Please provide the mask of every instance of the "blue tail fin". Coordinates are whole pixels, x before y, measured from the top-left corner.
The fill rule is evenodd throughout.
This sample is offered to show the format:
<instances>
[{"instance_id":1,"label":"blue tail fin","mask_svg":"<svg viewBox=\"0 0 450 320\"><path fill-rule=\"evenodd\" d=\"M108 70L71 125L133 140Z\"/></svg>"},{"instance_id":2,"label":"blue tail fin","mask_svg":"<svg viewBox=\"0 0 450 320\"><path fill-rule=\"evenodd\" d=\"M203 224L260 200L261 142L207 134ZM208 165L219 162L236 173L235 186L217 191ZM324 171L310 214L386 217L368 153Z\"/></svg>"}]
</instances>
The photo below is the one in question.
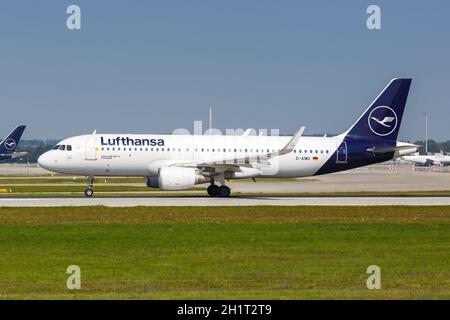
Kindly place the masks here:
<instances>
[{"instance_id":1,"label":"blue tail fin","mask_svg":"<svg viewBox=\"0 0 450 320\"><path fill-rule=\"evenodd\" d=\"M15 150L24 131L26 126L22 125L18 126L5 138L3 140L0 144L0 153L1 155L13 153Z\"/></svg>"},{"instance_id":2,"label":"blue tail fin","mask_svg":"<svg viewBox=\"0 0 450 320\"><path fill-rule=\"evenodd\" d=\"M369 140L383 140L396 141L398 134L412 79L393 79L350 129L348 130L347 135L356 138L365 138Z\"/></svg>"}]
</instances>

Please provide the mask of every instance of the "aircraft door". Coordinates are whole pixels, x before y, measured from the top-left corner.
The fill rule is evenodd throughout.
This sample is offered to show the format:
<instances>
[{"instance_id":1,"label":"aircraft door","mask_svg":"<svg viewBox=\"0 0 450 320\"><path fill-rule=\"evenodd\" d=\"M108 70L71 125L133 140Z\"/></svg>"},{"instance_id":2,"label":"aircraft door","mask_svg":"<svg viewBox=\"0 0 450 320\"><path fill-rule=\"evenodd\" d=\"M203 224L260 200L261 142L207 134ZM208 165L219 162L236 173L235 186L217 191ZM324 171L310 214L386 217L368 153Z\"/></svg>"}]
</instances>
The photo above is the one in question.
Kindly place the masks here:
<instances>
[{"instance_id":1,"label":"aircraft door","mask_svg":"<svg viewBox=\"0 0 450 320\"><path fill-rule=\"evenodd\" d=\"M95 160L97 159L96 154L96 140L95 136L90 137L86 138L85 151L85 160Z\"/></svg>"},{"instance_id":2,"label":"aircraft door","mask_svg":"<svg viewBox=\"0 0 450 320\"><path fill-rule=\"evenodd\" d=\"M342 142L338 147L336 153L337 154L336 159L336 163L340 163L345 164L347 163L347 154L348 150L347 149L347 145L346 141L342 141Z\"/></svg>"}]
</instances>

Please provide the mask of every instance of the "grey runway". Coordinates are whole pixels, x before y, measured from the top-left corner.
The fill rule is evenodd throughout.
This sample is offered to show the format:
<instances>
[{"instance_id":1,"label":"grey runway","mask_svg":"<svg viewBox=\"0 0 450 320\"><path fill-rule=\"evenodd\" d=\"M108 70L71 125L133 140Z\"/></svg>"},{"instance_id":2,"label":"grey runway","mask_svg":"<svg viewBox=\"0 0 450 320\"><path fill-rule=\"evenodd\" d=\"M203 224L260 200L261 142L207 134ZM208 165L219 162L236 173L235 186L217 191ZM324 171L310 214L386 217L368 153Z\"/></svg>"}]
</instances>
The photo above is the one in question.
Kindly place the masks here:
<instances>
[{"instance_id":1,"label":"grey runway","mask_svg":"<svg viewBox=\"0 0 450 320\"><path fill-rule=\"evenodd\" d=\"M82 198L0 198L0 207L46 207L69 206L97 206L120 207L147 206L393 206L420 206L443 205L450 205L450 197L266 197L263 196L259 197L237 197L225 198L193 197L138 197Z\"/></svg>"}]
</instances>

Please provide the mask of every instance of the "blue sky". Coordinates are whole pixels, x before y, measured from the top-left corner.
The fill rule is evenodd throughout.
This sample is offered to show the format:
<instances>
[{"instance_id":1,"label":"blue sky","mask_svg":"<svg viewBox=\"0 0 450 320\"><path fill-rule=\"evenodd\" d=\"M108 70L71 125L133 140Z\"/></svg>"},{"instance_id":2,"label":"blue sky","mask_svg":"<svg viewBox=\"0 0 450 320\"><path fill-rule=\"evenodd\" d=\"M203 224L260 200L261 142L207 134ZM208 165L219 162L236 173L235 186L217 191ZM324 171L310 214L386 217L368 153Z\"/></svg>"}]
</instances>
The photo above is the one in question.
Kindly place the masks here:
<instances>
[{"instance_id":1,"label":"blue sky","mask_svg":"<svg viewBox=\"0 0 450 320\"><path fill-rule=\"evenodd\" d=\"M424 137L424 109L429 108L429 137L439 140L450 139L448 124L450 117L450 1L263 1L199 1L195 0L173 1L66 1L58 0L34 1L2 1L0 13L0 102L3 118L0 134L4 136L15 124L22 123L29 125L24 138L61 138L94 131L109 133L167 133L178 127L192 129L194 120L207 120L208 105L215 105L215 126L220 129L231 128L280 128L282 133L293 133L301 124L306 126L306 133L339 133L349 127L390 80L395 77L413 77L413 83L400 134L401 139L417 140ZM71 4L80 5L82 12L82 31L69 31L66 27L66 7ZM370 3L381 6L382 30L371 31L366 28L366 8Z\"/></svg>"}]
</instances>

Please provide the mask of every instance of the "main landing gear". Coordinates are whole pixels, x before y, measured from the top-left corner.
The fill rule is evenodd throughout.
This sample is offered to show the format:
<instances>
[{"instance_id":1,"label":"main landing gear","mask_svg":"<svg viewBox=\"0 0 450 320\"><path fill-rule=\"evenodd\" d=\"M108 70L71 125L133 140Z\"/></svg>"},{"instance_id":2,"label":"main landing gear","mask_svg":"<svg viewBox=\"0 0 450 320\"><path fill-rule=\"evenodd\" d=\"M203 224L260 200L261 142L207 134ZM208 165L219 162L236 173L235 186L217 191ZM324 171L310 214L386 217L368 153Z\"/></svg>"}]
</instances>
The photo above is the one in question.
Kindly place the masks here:
<instances>
[{"instance_id":1,"label":"main landing gear","mask_svg":"<svg viewBox=\"0 0 450 320\"><path fill-rule=\"evenodd\" d=\"M92 197L94 193L93 189L94 177L90 176L88 178L88 186L86 190L85 188L85 193L84 191L86 197Z\"/></svg>"},{"instance_id":2,"label":"main landing gear","mask_svg":"<svg viewBox=\"0 0 450 320\"><path fill-rule=\"evenodd\" d=\"M228 187L224 185L220 186L213 184L207 188L207 192L209 196L214 197L229 197L231 192L229 187Z\"/></svg>"},{"instance_id":3,"label":"main landing gear","mask_svg":"<svg viewBox=\"0 0 450 320\"><path fill-rule=\"evenodd\" d=\"M211 185L207 188L207 192L209 196L214 197L223 197L225 198L230 196L230 192L231 194L230 188L223 184L223 181L221 181L221 186L214 184L214 180L212 178L211 182Z\"/></svg>"}]
</instances>

